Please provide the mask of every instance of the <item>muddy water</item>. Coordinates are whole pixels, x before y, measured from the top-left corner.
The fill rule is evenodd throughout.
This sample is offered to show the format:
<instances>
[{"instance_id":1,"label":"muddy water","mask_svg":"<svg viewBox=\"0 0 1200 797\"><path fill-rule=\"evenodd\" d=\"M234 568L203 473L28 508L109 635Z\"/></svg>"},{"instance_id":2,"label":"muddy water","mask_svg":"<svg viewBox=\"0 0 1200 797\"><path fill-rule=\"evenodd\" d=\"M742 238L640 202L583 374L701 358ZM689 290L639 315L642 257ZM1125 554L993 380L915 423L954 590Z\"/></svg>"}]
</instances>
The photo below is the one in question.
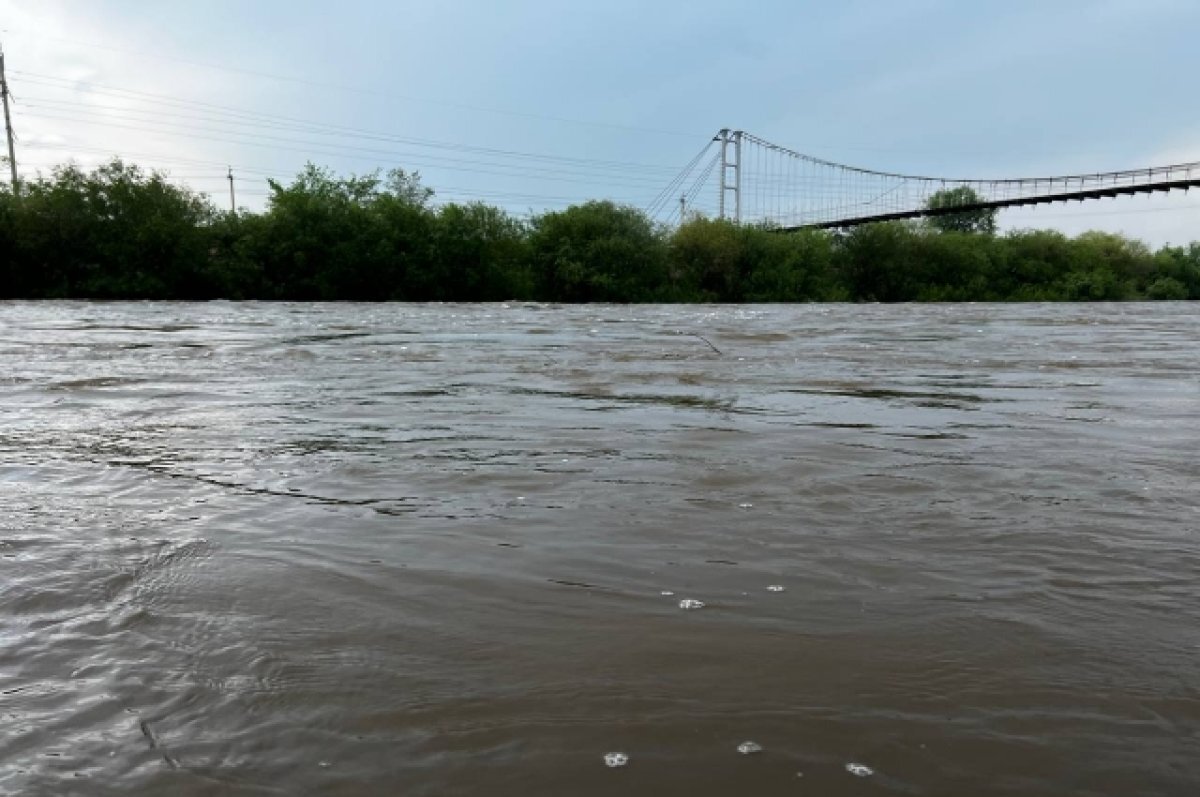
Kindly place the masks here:
<instances>
[{"instance_id":1,"label":"muddy water","mask_svg":"<svg viewBox=\"0 0 1200 797\"><path fill-rule=\"evenodd\" d=\"M1193 305L856 307L358 306L49 303L0 305L0 793L28 795L1192 795L1200 792L1200 319ZM626 766L607 768L605 753L625 753Z\"/></svg>"}]
</instances>

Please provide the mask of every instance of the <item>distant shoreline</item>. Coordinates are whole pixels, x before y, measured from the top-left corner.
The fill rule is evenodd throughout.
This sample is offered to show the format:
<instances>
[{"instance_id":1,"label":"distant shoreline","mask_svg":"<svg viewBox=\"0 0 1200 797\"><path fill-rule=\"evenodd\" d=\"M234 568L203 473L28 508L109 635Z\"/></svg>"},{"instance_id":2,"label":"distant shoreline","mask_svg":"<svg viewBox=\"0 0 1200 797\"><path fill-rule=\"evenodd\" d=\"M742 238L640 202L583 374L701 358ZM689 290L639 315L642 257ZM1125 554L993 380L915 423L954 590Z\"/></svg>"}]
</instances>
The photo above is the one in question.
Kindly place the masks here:
<instances>
[{"instance_id":1,"label":"distant shoreline","mask_svg":"<svg viewBox=\"0 0 1200 797\"><path fill-rule=\"evenodd\" d=\"M439 203L417 176L396 169L385 176L341 177L310 165L287 186L270 180L271 195L264 213L220 211L208 199L157 174L117 160L87 172L70 165L22 185L20 195L0 191L0 299L197 300L621 303L998 302L1200 300L1200 243L1154 250L1139 241L1095 231L1071 238L1057 232L1033 230L997 234L935 222L891 222L858 227L844 233L814 230L787 233L696 216L675 229L657 225L639 209L596 200L522 219L485 203Z\"/></svg>"}]
</instances>

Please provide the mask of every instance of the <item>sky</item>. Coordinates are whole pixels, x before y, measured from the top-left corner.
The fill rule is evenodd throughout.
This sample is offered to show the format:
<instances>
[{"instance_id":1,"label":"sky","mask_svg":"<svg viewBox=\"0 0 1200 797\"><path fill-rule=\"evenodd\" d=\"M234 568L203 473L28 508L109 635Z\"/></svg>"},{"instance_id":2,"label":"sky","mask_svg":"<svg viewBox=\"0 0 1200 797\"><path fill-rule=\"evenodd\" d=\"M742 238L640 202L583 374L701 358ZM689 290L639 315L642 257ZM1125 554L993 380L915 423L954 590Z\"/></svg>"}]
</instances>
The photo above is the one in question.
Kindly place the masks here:
<instances>
[{"instance_id":1,"label":"sky","mask_svg":"<svg viewBox=\"0 0 1200 797\"><path fill-rule=\"evenodd\" d=\"M485 200L522 215L601 198L646 208L720 128L739 129L812 156L892 172L987 178L1074 174L1200 161L1200 104L1195 102L1195 76L1200 75L1200 2L1193 0L771 0L732 2L657 0L404 0L156 2L145 0L0 0L0 41L5 51L21 174L32 175L71 160L88 167L116 156L156 169L228 205L228 166L233 168L238 206L261 209L269 193L267 178L286 181L308 161L348 175L398 167L418 172L439 201ZM1158 245L1200 240L1200 192L1157 195L1003 211L1001 227L1118 231ZM716 205L716 183L696 205L711 211Z\"/></svg>"}]
</instances>

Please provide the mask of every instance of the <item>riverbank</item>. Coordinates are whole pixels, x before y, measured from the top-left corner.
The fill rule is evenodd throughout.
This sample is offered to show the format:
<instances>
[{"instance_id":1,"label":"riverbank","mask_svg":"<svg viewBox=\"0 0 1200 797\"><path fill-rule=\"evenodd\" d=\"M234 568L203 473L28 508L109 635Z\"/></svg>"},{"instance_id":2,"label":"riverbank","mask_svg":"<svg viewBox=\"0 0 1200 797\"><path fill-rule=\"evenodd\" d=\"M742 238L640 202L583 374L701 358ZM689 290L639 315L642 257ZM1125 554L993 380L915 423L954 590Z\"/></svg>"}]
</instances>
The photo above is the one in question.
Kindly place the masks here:
<instances>
[{"instance_id":1,"label":"riverbank","mask_svg":"<svg viewBox=\"0 0 1200 797\"><path fill-rule=\"evenodd\" d=\"M1097 231L1071 238L1054 231L1032 230L999 235L941 230L921 223L876 224L841 233L814 230L788 234L699 217L671 230L656 224L637 209L599 200L523 219L484 203L438 204L416 175L400 172L343 178L310 165L287 186L270 180L271 195L264 213L219 211L207 198L136 166L114 161L89 173L70 165L22 186L22 197L0 192L0 298L202 299L468 301L532 300L558 302L1090 301L1200 298L1200 243L1154 251L1139 241Z\"/></svg>"}]
</instances>

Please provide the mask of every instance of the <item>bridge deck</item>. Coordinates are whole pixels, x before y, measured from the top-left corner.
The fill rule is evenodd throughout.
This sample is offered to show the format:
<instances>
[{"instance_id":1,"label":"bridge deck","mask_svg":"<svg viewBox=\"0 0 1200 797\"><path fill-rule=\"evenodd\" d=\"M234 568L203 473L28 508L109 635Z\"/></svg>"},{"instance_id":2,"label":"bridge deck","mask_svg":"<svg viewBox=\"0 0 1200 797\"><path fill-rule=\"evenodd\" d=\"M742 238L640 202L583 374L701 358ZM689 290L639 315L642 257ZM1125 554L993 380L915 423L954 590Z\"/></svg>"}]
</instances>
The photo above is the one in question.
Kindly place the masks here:
<instances>
[{"instance_id":1,"label":"bridge deck","mask_svg":"<svg viewBox=\"0 0 1200 797\"><path fill-rule=\"evenodd\" d=\"M804 229L829 229L848 228L873 223L928 217L954 215L973 211L1045 204L1149 193L1166 192L1177 189L1187 190L1193 188L1200 188L1200 178L1187 179L1135 185L1115 186L1078 191L990 201L935 209L921 209L784 227L779 228L784 231L794 231Z\"/></svg>"}]
</instances>

